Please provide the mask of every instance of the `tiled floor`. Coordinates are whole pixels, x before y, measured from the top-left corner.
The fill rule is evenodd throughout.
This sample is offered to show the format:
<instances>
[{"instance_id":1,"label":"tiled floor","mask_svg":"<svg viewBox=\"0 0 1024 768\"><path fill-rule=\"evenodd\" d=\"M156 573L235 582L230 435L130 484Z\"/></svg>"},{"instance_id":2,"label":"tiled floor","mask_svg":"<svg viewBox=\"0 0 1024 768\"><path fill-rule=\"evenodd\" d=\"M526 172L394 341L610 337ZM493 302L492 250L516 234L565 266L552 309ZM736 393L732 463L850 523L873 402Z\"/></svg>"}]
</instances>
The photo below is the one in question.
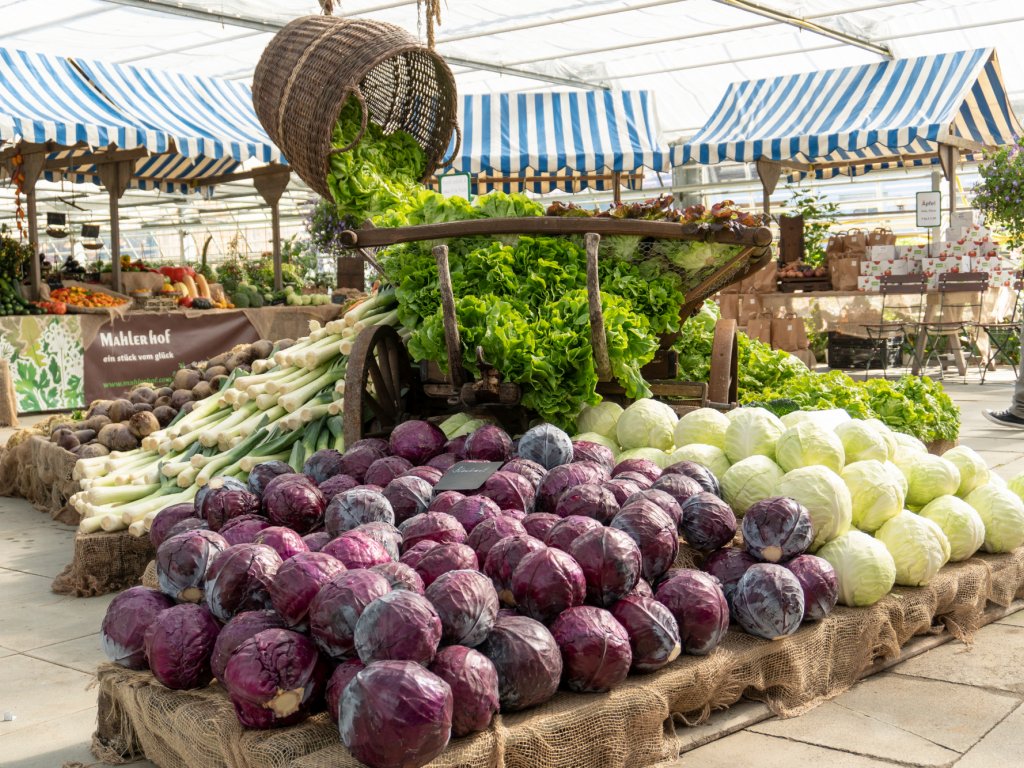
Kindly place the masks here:
<instances>
[{"instance_id":1,"label":"tiled floor","mask_svg":"<svg viewBox=\"0 0 1024 768\"><path fill-rule=\"evenodd\" d=\"M961 768L1019 768L1024 761L1024 610L982 629L971 651L955 642L940 646L857 685L851 691L797 719L769 720L763 704L743 703L680 735L687 751L672 765L676 768L787 768L809 763L828 768L878 768L882 766L957 766ZM102 660L97 631L110 597L82 599L57 596L48 587L70 556L73 530L53 522L21 500L0 498L0 713L13 713L15 720L0 723L0 766L7 768L59 768L65 761L96 762L87 749L95 725L96 691L89 688L96 664ZM981 417L981 407L1003 408L1009 404L1013 385L1003 373L984 386L948 381L946 386L963 411L962 442L979 450L1006 480L1024 471L1024 433L996 428ZM0 430L1 443L11 430Z\"/></svg>"}]
</instances>

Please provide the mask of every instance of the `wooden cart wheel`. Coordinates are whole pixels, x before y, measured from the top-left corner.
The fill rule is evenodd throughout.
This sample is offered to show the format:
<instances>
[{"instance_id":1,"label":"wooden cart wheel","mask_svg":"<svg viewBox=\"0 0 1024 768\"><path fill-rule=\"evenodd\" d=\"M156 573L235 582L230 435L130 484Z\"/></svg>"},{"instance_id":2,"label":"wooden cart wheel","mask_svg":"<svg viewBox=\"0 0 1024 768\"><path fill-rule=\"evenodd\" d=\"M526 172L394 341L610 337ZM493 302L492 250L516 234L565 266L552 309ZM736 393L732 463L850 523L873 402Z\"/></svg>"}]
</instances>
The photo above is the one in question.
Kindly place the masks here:
<instances>
[{"instance_id":1,"label":"wooden cart wheel","mask_svg":"<svg viewBox=\"0 0 1024 768\"><path fill-rule=\"evenodd\" d=\"M708 393L709 402L719 405L732 406L737 402L738 368L738 358L737 327L736 321L731 319L719 319L716 324L711 359Z\"/></svg>"},{"instance_id":2,"label":"wooden cart wheel","mask_svg":"<svg viewBox=\"0 0 1024 768\"><path fill-rule=\"evenodd\" d=\"M344 430L345 444L350 445L364 437L386 437L393 427L405 419L413 383L413 376L408 354L397 332L391 326L373 326L364 329L357 337L350 355L345 378L344 409Z\"/></svg>"}]
</instances>

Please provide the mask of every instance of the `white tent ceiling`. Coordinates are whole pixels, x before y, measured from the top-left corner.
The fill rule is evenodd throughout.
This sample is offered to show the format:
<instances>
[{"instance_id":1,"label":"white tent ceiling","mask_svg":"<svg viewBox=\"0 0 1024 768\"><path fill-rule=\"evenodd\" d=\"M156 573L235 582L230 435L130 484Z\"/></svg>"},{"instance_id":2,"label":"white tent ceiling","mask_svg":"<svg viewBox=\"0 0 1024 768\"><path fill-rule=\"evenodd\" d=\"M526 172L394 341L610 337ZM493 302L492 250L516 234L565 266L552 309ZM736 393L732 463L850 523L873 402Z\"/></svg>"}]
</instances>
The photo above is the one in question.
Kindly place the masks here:
<instances>
[{"instance_id":1,"label":"white tent ceiling","mask_svg":"<svg viewBox=\"0 0 1024 768\"><path fill-rule=\"evenodd\" d=\"M1024 102L1024 6L1016 0L802 0L517 0L513 4L479 0L449 0L441 5L443 21L436 34L438 50L451 61L462 93L579 87L644 88L653 91L662 133L667 141L691 134L704 123L729 82L873 62L886 55L903 57L989 46L997 48L1005 80L1013 101ZM273 31L297 15L320 12L314 0L0 0L5 23L0 31L0 46L19 48L247 80ZM416 0L334 0L335 14L371 17L417 30L420 25ZM221 188L228 197L217 209L229 219L263 221L263 215L247 183ZM295 217L307 193L293 183L285 214ZM140 216L178 215L151 205L140 210ZM134 195L125 204L154 201L152 196Z\"/></svg>"}]
</instances>

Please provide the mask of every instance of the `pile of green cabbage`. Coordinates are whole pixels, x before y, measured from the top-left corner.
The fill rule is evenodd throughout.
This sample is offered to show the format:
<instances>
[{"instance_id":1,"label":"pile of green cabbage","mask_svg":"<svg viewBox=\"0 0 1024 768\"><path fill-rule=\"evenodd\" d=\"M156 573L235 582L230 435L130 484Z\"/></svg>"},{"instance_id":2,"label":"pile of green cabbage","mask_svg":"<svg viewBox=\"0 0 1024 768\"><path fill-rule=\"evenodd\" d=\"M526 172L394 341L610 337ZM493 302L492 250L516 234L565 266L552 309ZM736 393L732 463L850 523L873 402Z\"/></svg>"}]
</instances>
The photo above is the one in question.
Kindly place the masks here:
<instances>
[{"instance_id":1,"label":"pile of green cabbage","mask_svg":"<svg viewBox=\"0 0 1024 768\"><path fill-rule=\"evenodd\" d=\"M663 467L686 459L704 465L719 478L723 496L738 516L762 499L778 496L793 498L809 510L815 537L809 550L828 560L836 571L841 602L854 607L873 604L896 586L926 585L944 564L968 559L978 551L1005 553L1024 545L1024 473L1007 484L973 450L963 445L949 450L942 456L931 455L919 439L890 429L878 419L854 420L844 410L796 411L779 418L766 409L751 406L724 413L709 408L694 410L679 418L671 408L655 400L640 400L625 409L608 401L583 409L576 422L580 434L573 439L602 443L614 451L618 459L645 458Z\"/></svg>"}]
</instances>

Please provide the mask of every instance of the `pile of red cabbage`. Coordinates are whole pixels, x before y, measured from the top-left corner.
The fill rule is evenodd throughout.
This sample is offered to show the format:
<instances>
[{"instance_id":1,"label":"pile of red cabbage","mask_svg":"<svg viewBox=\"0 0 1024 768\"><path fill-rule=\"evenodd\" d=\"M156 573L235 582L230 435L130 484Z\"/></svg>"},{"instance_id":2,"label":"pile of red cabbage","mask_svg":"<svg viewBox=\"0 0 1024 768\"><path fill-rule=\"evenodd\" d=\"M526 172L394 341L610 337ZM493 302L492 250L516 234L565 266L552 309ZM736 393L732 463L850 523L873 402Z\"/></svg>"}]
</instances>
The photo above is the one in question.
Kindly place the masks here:
<instances>
[{"instance_id":1,"label":"pile of red cabbage","mask_svg":"<svg viewBox=\"0 0 1024 768\"><path fill-rule=\"evenodd\" d=\"M454 739L489 727L493 714L520 710L546 702L560 688L583 692L607 692L631 674L654 673L683 654L712 654L733 620L751 634L772 639L829 613L836 600L835 576L825 561L803 553L811 540L807 511L790 499L768 499L751 506L742 523L747 550L730 547L738 522L718 496L717 479L701 466L685 462L662 471L649 461L634 458L617 465L600 445L576 444L553 425L536 426L517 441L497 425L484 426L456 445L429 421L406 421L387 440L362 440L343 454L329 450L296 473L279 461L254 467L247 485L228 479L198 494L195 505L174 505L156 518L158 589L135 587L114 598L103 621L102 644L110 660L132 669L149 669L166 686L187 690L219 680L244 727L263 729L293 724L326 707L348 749L371 768L424 765ZM477 491L435 491L456 456L504 463ZM673 569L681 538L706 554L704 571Z\"/></svg>"}]
</instances>

